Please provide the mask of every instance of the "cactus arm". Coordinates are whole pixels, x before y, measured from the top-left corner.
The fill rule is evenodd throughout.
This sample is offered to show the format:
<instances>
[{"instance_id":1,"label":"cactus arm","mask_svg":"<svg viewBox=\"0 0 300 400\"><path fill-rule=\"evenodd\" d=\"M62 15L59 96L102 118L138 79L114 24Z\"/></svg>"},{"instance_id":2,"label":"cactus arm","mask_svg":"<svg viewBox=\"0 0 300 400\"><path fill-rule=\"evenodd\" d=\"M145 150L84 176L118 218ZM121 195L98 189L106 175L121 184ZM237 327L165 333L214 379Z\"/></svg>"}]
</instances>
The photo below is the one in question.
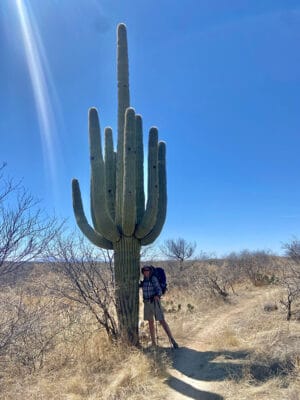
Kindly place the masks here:
<instances>
[{"instance_id":1,"label":"cactus arm","mask_svg":"<svg viewBox=\"0 0 300 400\"><path fill-rule=\"evenodd\" d=\"M95 193L93 185L93 181L92 174L91 173L90 182L90 211L93 225L96 231L99 232L99 225L97 221L97 219L95 215L95 211L94 207L95 199L94 200ZM90 118L91 110L89 110L89 120ZM101 140L100 142L100 147L101 145ZM90 144L90 149L91 147L91 142ZM92 157L91 155L90 159ZM90 130L90 125L89 128ZM89 122L90 124L90 121Z\"/></svg>"},{"instance_id":2,"label":"cactus arm","mask_svg":"<svg viewBox=\"0 0 300 400\"><path fill-rule=\"evenodd\" d=\"M148 161L148 193L147 204L145 212L141 221L136 230L135 235L138 239L142 239L150 233L155 224L158 211L158 132L156 128L151 128L149 134Z\"/></svg>"},{"instance_id":3,"label":"cactus arm","mask_svg":"<svg viewBox=\"0 0 300 400\"><path fill-rule=\"evenodd\" d=\"M136 223L138 226L141 221L145 211L145 205L144 182L144 162L143 164L144 157L143 140L143 136L142 119L140 115L136 115Z\"/></svg>"},{"instance_id":4,"label":"cactus arm","mask_svg":"<svg viewBox=\"0 0 300 400\"><path fill-rule=\"evenodd\" d=\"M135 229L136 223L136 169L136 123L135 112L131 107L126 110L124 133L125 131L124 144L124 172L123 189L122 226L122 230L125 236L132 236Z\"/></svg>"},{"instance_id":5,"label":"cactus arm","mask_svg":"<svg viewBox=\"0 0 300 400\"><path fill-rule=\"evenodd\" d=\"M72 186L73 208L76 220L78 226L82 232L91 242L97 246L108 250L113 248L112 242L107 240L99 234L88 224L83 208L79 183L76 179L73 179Z\"/></svg>"},{"instance_id":6,"label":"cactus arm","mask_svg":"<svg viewBox=\"0 0 300 400\"><path fill-rule=\"evenodd\" d=\"M122 224L123 188L123 176L124 154L123 150L124 146L124 132L125 110L130 106L129 87L129 79L128 56L127 36L126 27L124 24L119 24L117 31L117 70L118 92L118 132L117 155L116 191L116 223L119 228Z\"/></svg>"},{"instance_id":7,"label":"cactus arm","mask_svg":"<svg viewBox=\"0 0 300 400\"><path fill-rule=\"evenodd\" d=\"M167 204L167 192L166 169L166 146L164 142L160 142L158 146L158 166L159 188L158 211L156 219L156 223L151 232L141 240L141 245L148 245L154 242L159 235L163 227L166 218Z\"/></svg>"},{"instance_id":8,"label":"cactus arm","mask_svg":"<svg viewBox=\"0 0 300 400\"><path fill-rule=\"evenodd\" d=\"M97 111L94 107L89 110L89 126L90 148L91 178L91 186L92 194L91 194L93 214L96 221L97 231L108 240L115 242L119 240L120 234L109 215L106 207L105 184L105 172L101 145L99 119Z\"/></svg>"},{"instance_id":9,"label":"cactus arm","mask_svg":"<svg viewBox=\"0 0 300 400\"><path fill-rule=\"evenodd\" d=\"M116 164L115 155L113 147L112 129L109 127L105 129L105 172L106 194L106 203L107 209L112 220L115 221L115 206L116 184Z\"/></svg>"}]
</instances>

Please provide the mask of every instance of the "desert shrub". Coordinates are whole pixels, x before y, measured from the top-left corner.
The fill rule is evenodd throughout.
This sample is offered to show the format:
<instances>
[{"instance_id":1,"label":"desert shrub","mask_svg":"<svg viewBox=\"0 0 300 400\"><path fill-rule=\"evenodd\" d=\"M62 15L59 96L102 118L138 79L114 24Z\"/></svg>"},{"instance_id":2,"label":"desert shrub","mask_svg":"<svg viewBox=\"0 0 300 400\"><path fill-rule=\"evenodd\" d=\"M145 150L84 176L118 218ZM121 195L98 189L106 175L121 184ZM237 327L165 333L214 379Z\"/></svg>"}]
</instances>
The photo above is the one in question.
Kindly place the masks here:
<instances>
[{"instance_id":1,"label":"desert shrub","mask_svg":"<svg viewBox=\"0 0 300 400\"><path fill-rule=\"evenodd\" d=\"M266 303L263 308L265 310L263 311L270 312L278 310L278 307L276 303Z\"/></svg>"},{"instance_id":2,"label":"desert shrub","mask_svg":"<svg viewBox=\"0 0 300 400\"><path fill-rule=\"evenodd\" d=\"M164 242L160 247L161 253L171 260L175 260L178 265L180 272L184 267L185 262L190 259L194 255L196 248L196 242L189 242L181 237L176 239L169 239Z\"/></svg>"},{"instance_id":3,"label":"desert shrub","mask_svg":"<svg viewBox=\"0 0 300 400\"><path fill-rule=\"evenodd\" d=\"M244 374L250 376L254 384L258 382L262 383L276 377L282 378L282 385L286 379L287 386L292 376L293 372L297 366L297 360L300 354L297 343L298 337L291 335L286 335L286 333L280 332L274 332L272 336L270 336L268 341L265 341L263 347L257 346L254 351L250 353L249 357L245 366Z\"/></svg>"},{"instance_id":4,"label":"desert shrub","mask_svg":"<svg viewBox=\"0 0 300 400\"><path fill-rule=\"evenodd\" d=\"M294 239L290 242L284 244L285 254L288 258L286 262L282 263L281 270L281 274L280 283L283 287L285 292L284 296L280 300L286 309L287 315L287 320L291 320L292 316L298 316L300 309L300 240Z\"/></svg>"},{"instance_id":5,"label":"desert shrub","mask_svg":"<svg viewBox=\"0 0 300 400\"><path fill-rule=\"evenodd\" d=\"M49 267L55 271L56 275L55 283L47 286L55 295L81 305L93 316L101 328L104 328L109 338L115 340L119 338L118 326L116 319L116 306L114 292L115 287L114 282L113 257L111 252L101 249L97 249L80 236L71 235L66 237L59 236L50 244L48 260L50 260Z\"/></svg>"},{"instance_id":6,"label":"desert shrub","mask_svg":"<svg viewBox=\"0 0 300 400\"><path fill-rule=\"evenodd\" d=\"M225 300L229 295L230 288L233 292L233 282L232 277L229 273L226 265L219 266L215 265L210 265L212 266L201 268L199 276L200 281L203 285L212 295L216 297L220 297Z\"/></svg>"},{"instance_id":7,"label":"desert shrub","mask_svg":"<svg viewBox=\"0 0 300 400\"><path fill-rule=\"evenodd\" d=\"M73 324L67 309L62 309L55 299L46 297L38 297L32 296L29 292L22 289L7 289L1 293L0 310L0 368L6 369L11 368L19 371L23 370L28 373L32 373L43 367L47 355L55 348L59 341L59 337Z\"/></svg>"},{"instance_id":8,"label":"desert shrub","mask_svg":"<svg viewBox=\"0 0 300 400\"><path fill-rule=\"evenodd\" d=\"M291 263L287 264L287 262L283 268L281 277L280 282L284 289L284 293L280 299L280 303L285 307L286 311L286 317L289 321L293 316L297 316L299 312L300 308L300 265L291 264Z\"/></svg>"},{"instance_id":9,"label":"desert shrub","mask_svg":"<svg viewBox=\"0 0 300 400\"><path fill-rule=\"evenodd\" d=\"M295 238L288 242L283 245L283 249L285 250L285 255L290 259L296 264L300 264L300 241L296 238Z\"/></svg>"},{"instance_id":10,"label":"desert shrub","mask_svg":"<svg viewBox=\"0 0 300 400\"><path fill-rule=\"evenodd\" d=\"M162 306L163 304L163 308L164 312L169 313L173 313L180 312L182 310L182 306L181 303L176 303L175 301L171 300L164 300Z\"/></svg>"},{"instance_id":11,"label":"desert shrub","mask_svg":"<svg viewBox=\"0 0 300 400\"><path fill-rule=\"evenodd\" d=\"M244 250L238 253L232 253L227 256L226 260L228 267L232 269L236 275L240 274L240 278L244 278L249 279L254 286L261 286L266 285L273 284L278 282L277 271L278 273L278 263L276 257L268 251L261 250L255 251Z\"/></svg>"},{"instance_id":12,"label":"desert shrub","mask_svg":"<svg viewBox=\"0 0 300 400\"><path fill-rule=\"evenodd\" d=\"M220 298L226 300L230 294L230 293L234 293L234 287L235 279L234 275L230 273L226 264L224 263L220 265L205 263L207 262L201 262L189 270L189 287L194 291L198 292L203 297L209 297Z\"/></svg>"},{"instance_id":13,"label":"desert shrub","mask_svg":"<svg viewBox=\"0 0 300 400\"><path fill-rule=\"evenodd\" d=\"M9 283L13 284L22 277L21 272L25 273L28 267L28 263L44 256L48 244L60 231L63 224L58 222L55 217L49 218L40 206L40 202L33 197L21 183L6 176L5 171L5 164L0 167L0 274L0 284L4 286Z\"/></svg>"}]
</instances>

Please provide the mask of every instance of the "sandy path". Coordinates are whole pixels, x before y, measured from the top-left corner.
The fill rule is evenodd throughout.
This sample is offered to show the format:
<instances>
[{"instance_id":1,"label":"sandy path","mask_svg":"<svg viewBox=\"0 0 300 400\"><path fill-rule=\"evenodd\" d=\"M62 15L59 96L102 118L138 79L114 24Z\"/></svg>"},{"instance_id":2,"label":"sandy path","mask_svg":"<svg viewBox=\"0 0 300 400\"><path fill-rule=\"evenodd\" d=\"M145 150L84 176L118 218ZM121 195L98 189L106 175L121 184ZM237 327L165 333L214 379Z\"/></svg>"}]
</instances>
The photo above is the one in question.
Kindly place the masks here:
<instances>
[{"instance_id":1,"label":"sandy path","mask_svg":"<svg viewBox=\"0 0 300 400\"><path fill-rule=\"evenodd\" d=\"M201 352L198 347L191 346L187 347L184 346L179 349L174 356L173 368L169 370L170 376L168 383L169 386L167 399L176 400L190 399L213 400L220 400L224 398L214 392L212 381L215 372L213 367L211 371L207 366L209 363L209 357L205 352Z\"/></svg>"},{"instance_id":2,"label":"sandy path","mask_svg":"<svg viewBox=\"0 0 300 400\"><path fill-rule=\"evenodd\" d=\"M257 302L257 296L250 298L247 296L239 301L238 306L227 307L222 314L217 316L213 314L203 318L203 321L199 322L198 329L186 330L189 332L184 339L180 340L180 349L173 351L173 367L169 369L170 377L167 383L169 385L167 399L176 400L196 399L203 400L224 400L220 390L218 390L219 383L225 380L232 374L237 374L241 373L241 365L247 354L240 351L216 351L211 344L211 339L215 333L221 331L230 325L230 321L242 313L247 314L250 302Z\"/></svg>"}]
</instances>

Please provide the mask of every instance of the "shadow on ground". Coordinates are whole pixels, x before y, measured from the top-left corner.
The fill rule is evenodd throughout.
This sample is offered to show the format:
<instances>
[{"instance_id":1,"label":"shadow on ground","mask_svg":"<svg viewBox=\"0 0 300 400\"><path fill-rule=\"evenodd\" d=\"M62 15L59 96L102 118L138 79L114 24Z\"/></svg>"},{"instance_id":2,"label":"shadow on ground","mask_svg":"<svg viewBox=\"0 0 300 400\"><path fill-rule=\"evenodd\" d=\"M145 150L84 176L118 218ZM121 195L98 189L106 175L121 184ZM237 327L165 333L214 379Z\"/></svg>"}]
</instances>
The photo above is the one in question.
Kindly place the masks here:
<instances>
[{"instance_id":1,"label":"shadow on ground","mask_svg":"<svg viewBox=\"0 0 300 400\"><path fill-rule=\"evenodd\" d=\"M238 379L242 377L244 361L248 355L248 353L243 351L227 351L215 352L211 351L203 352L198 351L184 347L172 352L173 368L184 375L194 380L205 381L207 382L220 381L230 378ZM211 400L223 400L224 398L217 394L201 390L175 377L170 376L167 383L171 388L179 392L192 399Z\"/></svg>"},{"instance_id":2,"label":"shadow on ground","mask_svg":"<svg viewBox=\"0 0 300 400\"><path fill-rule=\"evenodd\" d=\"M155 348L159 351L146 350L146 354L158 357L165 353L169 355L172 360L172 368L184 376L180 380L181 376L169 376L166 383L174 390L192 399L207 400L225 400L221 395L201 389L201 382L220 382L229 379L239 381L246 374L252 376L253 380L257 384L267 381L275 376L279 376L283 377L293 370L294 364L288 361L284 363L273 359L268 362L251 362L251 353L244 351L205 351L203 352L185 347L182 347L176 350L172 350L164 348ZM199 381L199 388L197 388L197 381Z\"/></svg>"},{"instance_id":3,"label":"shadow on ground","mask_svg":"<svg viewBox=\"0 0 300 400\"><path fill-rule=\"evenodd\" d=\"M172 358L173 362L173 368L186 375L194 379L206 381L221 381L231 377L238 379L242 377L243 369L246 358L249 354L247 351L218 351L220 352L209 351L203 352L184 347L183 347L173 352Z\"/></svg>"},{"instance_id":4,"label":"shadow on ground","mask_svg":"<svg viewBox=\"0 0 300 400\"><path fill-rule=\"evenodd\" d=\"M217 394L201 390L198 389L192 386L181 380L174 377L170 377L167 383L173 389L187 397L190 397L191 399L200 400L223 400L225 399L221 396Z\"/></svg>"}]
</instances>

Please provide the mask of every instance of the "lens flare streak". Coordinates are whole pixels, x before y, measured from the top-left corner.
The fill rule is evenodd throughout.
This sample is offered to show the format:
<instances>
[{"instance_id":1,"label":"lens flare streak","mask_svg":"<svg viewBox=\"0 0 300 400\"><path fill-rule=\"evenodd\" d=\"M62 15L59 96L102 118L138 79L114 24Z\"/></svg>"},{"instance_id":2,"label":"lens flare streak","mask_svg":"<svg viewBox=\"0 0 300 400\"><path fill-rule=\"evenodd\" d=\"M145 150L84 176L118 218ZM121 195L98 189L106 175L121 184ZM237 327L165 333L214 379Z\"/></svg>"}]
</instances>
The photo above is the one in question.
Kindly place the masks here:
<instances>
[{"instance_id":1,"label":"lens flare streak","mask_svg":"<svg viewBox=\"0 0 300 400\"><path fill-rule=\"evenodd\" d=\"M56 172L55 143L56 130L54 116L49 94L50 81L47 77L47 73L48 67L39 32L32 13L28 4L25 7L24 0L16 0L16 7L20 24L27 62L37 111L43 150L43 156L46 169L50 176L52 183L52 187L55 187L56 181Z\"/></svg>"}]
</instances>

